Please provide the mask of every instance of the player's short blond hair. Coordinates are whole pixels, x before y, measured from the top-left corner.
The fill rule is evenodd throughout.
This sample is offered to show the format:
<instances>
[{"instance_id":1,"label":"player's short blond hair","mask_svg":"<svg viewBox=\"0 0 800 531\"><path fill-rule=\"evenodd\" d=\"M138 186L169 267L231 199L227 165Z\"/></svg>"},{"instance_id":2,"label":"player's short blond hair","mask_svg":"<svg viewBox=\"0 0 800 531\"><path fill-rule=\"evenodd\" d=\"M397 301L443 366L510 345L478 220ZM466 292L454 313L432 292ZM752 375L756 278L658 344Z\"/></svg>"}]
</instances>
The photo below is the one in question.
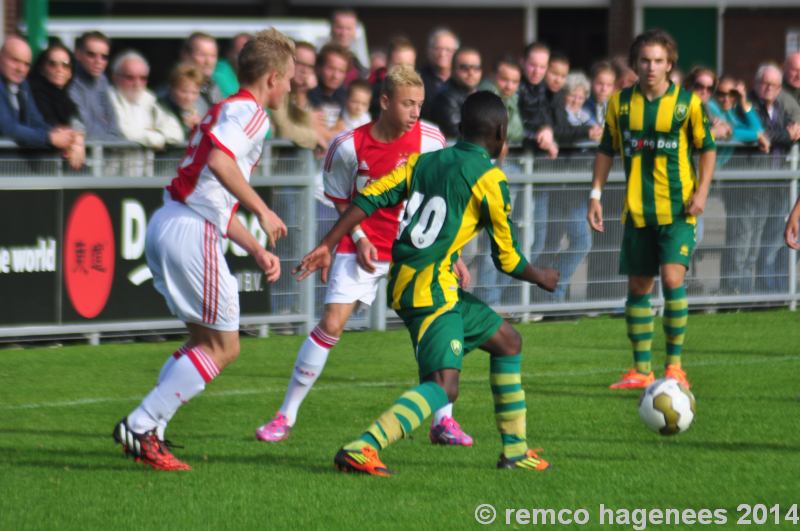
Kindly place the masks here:
<instances>
[{"instance_id":1,"label":"player's short blond hair","mask_svg":"<svg viewBox=\"0 0 800 531\"><path fill-rule=\"evenodd\" d=\"M387 72L382 84L381 93L390 96L394 93L395 89L399 87L406 87L408 86L424 88L424 84L420 76L411 65L393 65Z\"/></svg>"},{"instance_id":2,"label":"player's short blond hair","mask_svg":"<svg viewBox=\"0 0 800 531\"><path fill-rule=\"evenodd\" d=\"M240 84L252 84L266 74L275 71L282 75L286 73L289 61L293 58L295 51L294 42L285 35L274 28L270 28L257 33L253 39L246 43L239 54L238 63L239 68L238 77Z\"/></svg>"}]
</instances>

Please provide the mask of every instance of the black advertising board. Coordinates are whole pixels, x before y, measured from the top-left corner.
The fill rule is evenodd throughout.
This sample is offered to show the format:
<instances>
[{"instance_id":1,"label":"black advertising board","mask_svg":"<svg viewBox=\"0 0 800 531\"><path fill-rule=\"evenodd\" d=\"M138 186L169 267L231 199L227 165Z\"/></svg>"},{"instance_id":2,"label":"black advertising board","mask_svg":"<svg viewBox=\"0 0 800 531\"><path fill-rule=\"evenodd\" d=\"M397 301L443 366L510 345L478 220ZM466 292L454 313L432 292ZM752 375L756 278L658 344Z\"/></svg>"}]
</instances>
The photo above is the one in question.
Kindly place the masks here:
<instances>
[{"instance_id":1,"label":"black advertising board","mask_svg":"<svg viewBox=\"0 0 800 531\"><path fill-rule=\"evenodd\" d=\"M161 295L154 289L144 253L144 240L148 220L163 201L163 188L136 188L132 189L74 189L31 191L5 190L0 196L0 292L4 301L0 308L0 325L33 324L64 324L164 319L172 317ZM228 266L240 285L240 305L242 315L267 314L270 310L269 287L253 259L227 239L223 239ZM252 214L243 211L237 214L260 241L267 242Z\"/></svg>"},{"instance_id":2,"label":"black advertising board","mask_svg":"<svg viewBox=\"0 0 800 531\"><path fill-rule=\"evenodd\" d=\"M0 302L0 324L57 323L59 311L61 256L61 190L24 190L12 191L4 190L0 195Z\"/></svg>"}]
</instances>

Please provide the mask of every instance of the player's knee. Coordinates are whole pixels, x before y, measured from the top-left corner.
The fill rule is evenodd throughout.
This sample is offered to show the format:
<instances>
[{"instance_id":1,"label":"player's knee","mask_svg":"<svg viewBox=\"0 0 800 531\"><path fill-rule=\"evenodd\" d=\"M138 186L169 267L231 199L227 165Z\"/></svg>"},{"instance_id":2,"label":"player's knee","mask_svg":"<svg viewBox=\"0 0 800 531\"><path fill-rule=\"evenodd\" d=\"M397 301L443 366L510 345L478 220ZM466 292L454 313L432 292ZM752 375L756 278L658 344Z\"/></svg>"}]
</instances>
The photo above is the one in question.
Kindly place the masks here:
<instances>
[{"instance_id":1,"label":"player's knee","mask_svg":"<svg viewBox=\"0 0 800 531\"><path fill-rule=\"evenodd\" d=\"M639 296L648 294L652 291L654 279L650 277L630 276L628 283L628 289L631 294Z\"/></svg>"},{"instance_id":2,"label":"player's knee","mask_svg":"<svg viewBox=\"0 0 800 531\"><path fill-rule=\"evenodd\" d=\"M670 269L662 272L662 280L663 286L670 289L674 289L678 288L682 286L684 282L685 270L678 270Z\"/></svg>"},{"instance_id":3,"label":"player's knee","mask_svg":"<svg viewBox=\"0 0 800 531\"><path fill-rule=\"evenodd\" d=\"M324 333L332 337L337 338L341 337L345 326L346 320L344 322L336 316L332 315L324 315L318 326Z\"/></svg>"},{"instance_id":4,"label":"player's knee","mask_svg":"<svg viewBox=\"0 0 800 531\"><path fill-rule=\"evenodd\" d=\"M522 348L522 339L520 335L512 326L507 323L504 323L500 330L501 335L497 350L494 354L504 356L512 356L521 352Z\"/></svg>"}]
</instances>

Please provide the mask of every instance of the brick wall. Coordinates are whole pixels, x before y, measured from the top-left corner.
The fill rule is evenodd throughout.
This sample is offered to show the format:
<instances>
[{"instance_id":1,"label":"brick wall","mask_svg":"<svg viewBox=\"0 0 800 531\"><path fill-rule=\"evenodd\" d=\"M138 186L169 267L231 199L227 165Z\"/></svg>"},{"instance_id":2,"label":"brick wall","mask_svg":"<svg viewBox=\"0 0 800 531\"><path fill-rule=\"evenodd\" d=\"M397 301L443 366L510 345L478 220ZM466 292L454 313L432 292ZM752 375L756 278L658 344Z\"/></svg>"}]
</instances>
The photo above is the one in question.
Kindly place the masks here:
<instances>
[{"instance_id":1,"label":"brick wall","mask_svg":"<svg viewBox=\"0 0 800 531\"><path fill-rule=\"evenodd\" d=\"M22 16L21 6L17 0L7 0L3 2L4 18L3 17L4 26L3 30L5 36L17 32L16 26L18 21L18 18Z\"/></svg>"},{"instance_id":2,"label":"brick wall","mask_svg":"<svg viewBox=\"0 0 800 531\"><path fill-rule=\"evenodd\" d=\"M782 64L785 57L786 34L788 29L800 29L800 9L736 9L728 8L724 16L724 51L723 72L744 79L749 89L752 87L755 72L759 64L767 60L773 60Z\"/></svg>"},{"instance_id":3,"label":"brick wall","mask_svg":"<svg viewBox=\"0 0 800 531\"><path fill-rule=\"evenodd\" d=\"M608 26L608 55L611 57L618 55L622 55L627 57L633 37L634 17L634 4L633 0L611 0L609 5Z\"/></svg>"},{"instance_id":4,"label":"brick wall","mask_svg":"<svg viewBox=\"0 0 800 531\"><path fill-rule=\"evenodd\" d=\"M525 46L524 31L524 10L517 8L468 8L410 7L376 7L364 8L358 7L357 12L367 31L367 41L370 48L385 47L394 35L403 34L411 40L417 49L417 67L426 64L427 37L430 31L438 26L447 26L459 36L462 44L476 47L481 51L485 74L490 73L493 62L506 53L520 53ZM331 8L307 7L292 7L291 15L328 18Z\"/></svg>"}]
</instances>

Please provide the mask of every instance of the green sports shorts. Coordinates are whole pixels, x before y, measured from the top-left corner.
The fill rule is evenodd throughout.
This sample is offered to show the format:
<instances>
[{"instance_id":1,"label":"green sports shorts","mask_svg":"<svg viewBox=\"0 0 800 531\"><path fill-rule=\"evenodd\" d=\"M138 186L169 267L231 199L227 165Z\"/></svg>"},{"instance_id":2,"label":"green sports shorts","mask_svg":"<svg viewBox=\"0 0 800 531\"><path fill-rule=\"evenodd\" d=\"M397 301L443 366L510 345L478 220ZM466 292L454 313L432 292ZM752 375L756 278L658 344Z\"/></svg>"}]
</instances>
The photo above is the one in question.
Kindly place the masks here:
<instances>
[{"instance_id":1,"label":"green sports shorts","mask_svg":"<svg viewBox=\"0 0 800 531\"><path fill-rule=\"evenodd\" d=\"M664 264L682 264L688 269L693 251L696 245L696 225L688 223L684 220L679 220L667 225L651 226L640 228L634 227L629 217L626 221L620 255L619 273L626 275L655 277L659 275L660 266Z\"/></svg>"},{"instance_id":2,"label":"green sports shorts","mask_svg":"<svg viewBox=\"0 0 800 531\"><path fill-rule=\"evenodd\" d=\"M486 342L502 325L503 319L481 300L469 293L459 290L460 300L440 307L398 311L409 331L419 369L420 380L438 370L451 368L461 370L462 360L465 355Z\"/></svg>"}]
</instances>

